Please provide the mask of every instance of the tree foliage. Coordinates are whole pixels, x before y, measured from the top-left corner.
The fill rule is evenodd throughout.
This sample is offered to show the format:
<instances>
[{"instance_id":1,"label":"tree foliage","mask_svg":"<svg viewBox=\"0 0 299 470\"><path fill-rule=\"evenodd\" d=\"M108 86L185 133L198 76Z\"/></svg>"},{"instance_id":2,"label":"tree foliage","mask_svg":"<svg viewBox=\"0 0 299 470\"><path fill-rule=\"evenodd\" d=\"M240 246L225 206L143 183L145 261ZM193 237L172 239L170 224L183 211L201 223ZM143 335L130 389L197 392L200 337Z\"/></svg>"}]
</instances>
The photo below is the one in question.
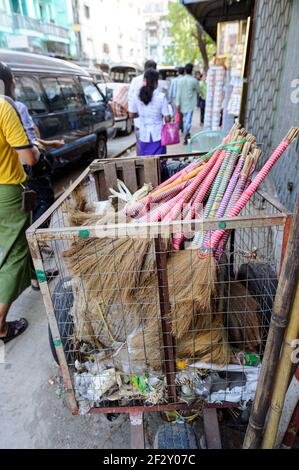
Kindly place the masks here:
<instances>
[{"instance_id":1,"label":"tree foliage","mask_svg":"<svg viewBox=\"0 0 299 470\"><path fill-rule=\"evenodd\" d=\"M212 56L216 49L213 41L202 29L200 24L190 15L185 7L176 0L172 0L169 5L169 11L168 18L170 25L170 34L172 41L172 45L166 49L166 58L169 64L174 65L183 65L189 62L194 63L199 63L203 67L207 69L209 60Z\"/></svg>"}]
</instances>

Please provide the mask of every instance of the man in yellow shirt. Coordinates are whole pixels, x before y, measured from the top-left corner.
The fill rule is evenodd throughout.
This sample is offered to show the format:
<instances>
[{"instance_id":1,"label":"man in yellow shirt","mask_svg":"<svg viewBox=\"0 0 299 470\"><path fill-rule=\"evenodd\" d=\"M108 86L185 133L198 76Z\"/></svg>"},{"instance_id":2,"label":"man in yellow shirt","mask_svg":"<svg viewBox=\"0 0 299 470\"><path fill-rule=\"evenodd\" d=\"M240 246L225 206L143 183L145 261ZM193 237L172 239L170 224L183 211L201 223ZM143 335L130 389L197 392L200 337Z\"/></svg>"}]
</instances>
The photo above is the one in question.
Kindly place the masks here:
<instances>
[{"instance_id":1,"label":"man in yellow shirt","mask_svg":"<svg viewBox=\"0 0 299 470\"><path fill-rule=\"evenodd\" d=\"M17 321L6 322L6 318L12 302L30 285L30 257L25 232L30 223L30 214L22 211L22 195L23 189L22 184L27 179L21 161L30 166L37 164L39 157L39 152L30 142L19 117L14 107L13 101L6 97L0 95L0 339L5 343L21 334L28 326L27 320L23 318Z\"/></svg>"}]
</instances>

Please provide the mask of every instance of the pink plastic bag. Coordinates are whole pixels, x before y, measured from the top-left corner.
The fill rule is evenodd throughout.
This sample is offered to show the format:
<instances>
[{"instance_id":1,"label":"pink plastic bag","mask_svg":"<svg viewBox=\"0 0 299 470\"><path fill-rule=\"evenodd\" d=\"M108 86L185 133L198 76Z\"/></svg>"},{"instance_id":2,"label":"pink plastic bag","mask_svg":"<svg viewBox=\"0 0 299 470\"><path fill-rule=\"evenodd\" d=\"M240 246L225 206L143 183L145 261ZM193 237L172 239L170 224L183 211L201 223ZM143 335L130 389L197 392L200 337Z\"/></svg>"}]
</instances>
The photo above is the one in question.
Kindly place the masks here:
<instances>
[{"instance_id":1,"label":"pink plastic bag","mask_svg":"<svg viewBox=\"0 0 299 470\"><path fill-rule=\"evenodd\" d=\"M175 123L168 123L163 125L162 130L161 145L164 146L174 145L180 143L180 138L179 134L178 125Z\"/></svg>"}]
</instances>

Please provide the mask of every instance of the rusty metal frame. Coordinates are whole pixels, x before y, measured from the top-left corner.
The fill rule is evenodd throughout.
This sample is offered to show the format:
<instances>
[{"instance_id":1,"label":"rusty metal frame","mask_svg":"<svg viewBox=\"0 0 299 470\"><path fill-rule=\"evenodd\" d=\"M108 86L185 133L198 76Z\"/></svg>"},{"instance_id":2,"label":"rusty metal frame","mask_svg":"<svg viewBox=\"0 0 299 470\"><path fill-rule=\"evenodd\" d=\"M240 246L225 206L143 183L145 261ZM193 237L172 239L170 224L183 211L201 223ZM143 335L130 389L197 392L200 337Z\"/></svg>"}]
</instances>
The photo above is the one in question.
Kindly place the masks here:
<instances>
[{"instance_id":1,"label":"rusty metal frame","mask_svg":"<svg viewBox=\"0 0 299 470\"><path fill-rule=\"evenodd\" d=\"M45 306L48 321L60 366L67 400L73 414L78 414L78 407L72 380L63 347L61 336L59 331L54 309L52 300L45 273L42 256L37 241L34 237L26 235L28 242L35 269L39 283Z\"/></svg>"},{"instance_id":2,"label":"rusty metal frame","mask_svg":"<svg viewBox=\"0 0 299 470\"><path fill-rule=\"evenodd\" d=\"M176 370L174 350L174 345L169 314L170 314L170 306L168 285L167 266L167 256L164 243L161 236L155 237L155 250L157 269L157 275L159 295L160 310L163 345L165 360L165 372L167 383L167 387L169 402L172 403L176 402L176 385L175 381L176 375Z\"/></svg>"}]
</instances>

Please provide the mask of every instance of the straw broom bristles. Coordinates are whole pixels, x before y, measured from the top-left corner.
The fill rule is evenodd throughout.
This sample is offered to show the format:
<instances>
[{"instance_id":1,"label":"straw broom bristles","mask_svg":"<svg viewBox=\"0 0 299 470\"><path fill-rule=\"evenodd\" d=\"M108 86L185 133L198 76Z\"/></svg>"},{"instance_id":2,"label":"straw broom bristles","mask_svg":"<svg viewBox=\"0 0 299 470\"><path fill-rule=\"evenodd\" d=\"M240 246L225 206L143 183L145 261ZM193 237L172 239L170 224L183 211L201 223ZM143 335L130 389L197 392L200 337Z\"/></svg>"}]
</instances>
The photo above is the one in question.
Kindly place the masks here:
<instances>
[{"instance_id":1,"label":"straw broom bristles","mask_svg":"<svg viewBox=\"0 0 299 470\"><path fill-rule=\"evenodd\" d=\"M213 321L206 330L195 330L184 337L177 341L177 358L195 358L201 362L205 362L225 365L230 362L231 354L230 347L224 335L223 325L222 321L219 319Z\"/></svg>"},{"instance_id":2,"label":"straw broom bristles","mask_svg":"<svg viewBox=\"0 0 299 470\"><path fill-rule=\"evenodd\" d=\"M258 346L261 342L261 319L258 313L260 310L260 305L244 286L239 282L232 282L230 285L230 291L228 307L227 320L228 336L232 344L241 348L249 348Z\"/></svg>"},{"instance_id":3,"label":"straw broom bristles","mask_svg":"<svg viewBox=\"0 0 299 470\"><path fill-rule=\"evenodd\" d=\"M216 265L214 261L211 257L207 257L199 259L197 250L184 250L170 254L168 262L169 294L172 310L172 332L175 337L180 338L189 330L193 320L196 318L198 327L205 328L210 321L212 306L212 298L215 293L215 288L217 277Z\"/></svg>"}]
</instances>

